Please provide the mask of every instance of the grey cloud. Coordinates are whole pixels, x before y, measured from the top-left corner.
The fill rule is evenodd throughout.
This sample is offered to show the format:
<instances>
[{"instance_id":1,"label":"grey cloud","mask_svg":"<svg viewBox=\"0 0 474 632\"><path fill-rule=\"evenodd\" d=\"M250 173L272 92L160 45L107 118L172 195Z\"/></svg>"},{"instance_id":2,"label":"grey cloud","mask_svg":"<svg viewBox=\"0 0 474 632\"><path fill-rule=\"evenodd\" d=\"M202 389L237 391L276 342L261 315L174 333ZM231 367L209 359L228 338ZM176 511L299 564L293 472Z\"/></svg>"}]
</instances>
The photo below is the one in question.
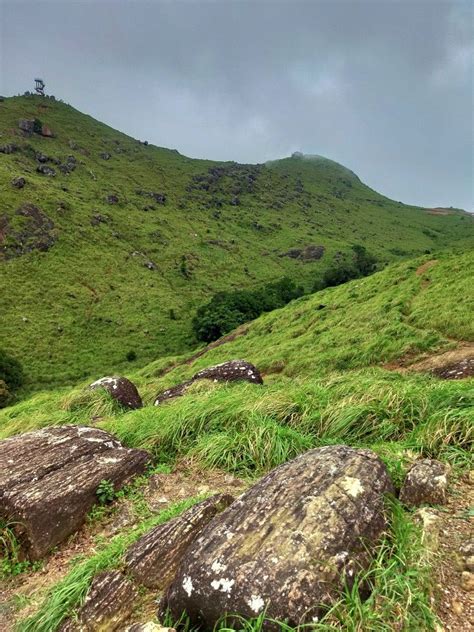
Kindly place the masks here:
<instances>
[{"instance_id":1,"label":"grey cloud","mask_svg":"<svg viewBox=\"0 0 474 632\"><path fill-rule=\"evenodd\" d=\"M40 73L45 76L48 91L86 112L130 134L195 157L256 162L277 158L297 150L325 155L350 167L369 185L391 197L420 205L452 205L473 209L473 67L472 3L460 1L412 0L282 2L223 0L212 2L147 2L133 1L73 2L17 1L3 0L1 6L1 92L12 95L30 88L32 78Z\"/></svg>"}]
</instances>

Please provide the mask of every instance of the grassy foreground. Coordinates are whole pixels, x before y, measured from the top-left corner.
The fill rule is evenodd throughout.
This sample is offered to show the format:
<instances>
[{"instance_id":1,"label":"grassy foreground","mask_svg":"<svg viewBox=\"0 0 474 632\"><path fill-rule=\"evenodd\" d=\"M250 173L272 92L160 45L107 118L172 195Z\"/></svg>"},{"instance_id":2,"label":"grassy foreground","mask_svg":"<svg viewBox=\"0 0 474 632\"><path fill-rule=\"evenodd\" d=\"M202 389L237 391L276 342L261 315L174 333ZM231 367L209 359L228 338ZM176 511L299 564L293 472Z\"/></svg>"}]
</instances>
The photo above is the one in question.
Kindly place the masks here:
<instances>
[{"instance_id":1,"label":"grassy foreground","mask_svg":"<svg viewBox=\"0 0 474 632\"><path fill-rule=\"evenodd\" d=\"M172 464L178 457L192 457L204 466L217 467L253 479L311 447L339 443L372 448L385 461L396 485L400 483L409 464L419 455L436 457L451 463L456 470L472 467L472 444L474 436L474 380L444 381L427 374L393 370L401 358L413 359L455 347L459 341L474 342L472 282L474 267L473 252L421 258L392 266L372 276L302 298L245 326L243 334L187 364L187 357L161 358L128 376L137 383L146 405L138 411L122 412L106 394L84 391L85 382L74 390L65 387L38 393L0 412L0 437L54 424L71 423L95 424L117 435L128 446L149 448L158 461ZM310 629L383 632L393 630L435 630L436 620L430 601L430 560L409 514L395 500L390 505L391 524L367 575L358 579L373 586L370 598L363 601L357 588L347 592L322 621L312 624ZM18 628L24 631L48 632L82 600L95 570L119 566L124 545L133 536L125 534L76 568L51 592L39 612ZM243 358L256 364L264 373L265 385L197 383L187 395L156 408L152 404L154 394L189 377L202 367L233 358ZM246 631L260 631L262 620L241 623Z\"/></svg>"}]
</instances>

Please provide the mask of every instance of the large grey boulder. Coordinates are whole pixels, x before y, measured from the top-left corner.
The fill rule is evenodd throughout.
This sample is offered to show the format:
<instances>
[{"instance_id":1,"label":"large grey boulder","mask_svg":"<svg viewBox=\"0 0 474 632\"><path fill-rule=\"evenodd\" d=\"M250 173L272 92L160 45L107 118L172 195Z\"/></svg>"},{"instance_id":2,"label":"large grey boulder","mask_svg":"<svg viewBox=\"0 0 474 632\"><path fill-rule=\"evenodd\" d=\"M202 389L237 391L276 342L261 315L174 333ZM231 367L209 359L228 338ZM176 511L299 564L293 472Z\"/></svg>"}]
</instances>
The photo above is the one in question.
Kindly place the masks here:
<instances>
[{"instance_id":1,"label":"large grey boulder","mask_svg":"<svg viewBox=\"0 0 474 632\"><path fill-rule=\"evenodd\" d=\"M259 371L254 365L244 360L232 360L203 369L195 374L191 379L170 388L160 393L156 396L154 404L158 405L168 400L184 395L188 389L190 385L196 381L205 379L217 382L223 382L246 381L255 384L263 385L263 380Z\"/></svg>"},{"instance_id":2,"label":"large grey boulder","mask_svg":"<svg viewBox=\"0 0 474 632\"><path fill-rule=\"evenodd\" d=\"M265 609L268 619L285 620L292 626L312 621L337 599L345 583L351 585L357 572L367 568L371 559L371 554L386 526L383 495L394 490L385 466L374 452L342 446L330 446L312 450L272 471L207 525L197 540L190 546L174 579L160 605L161 613L168 608L176 619L185 611L193 624L199 624L210 630L225 613L249 618L259 616ZM267 628L279 628L267 622Z\"/></svg>"},{"instance_id":3,"label":"large grey boulder","mask_svg":"<svg viewBox=\"0 0 474 632\"><path fill-rule=\"evenodd\" d=\"M230 505L235 499L229 494L218 494L192 507L178 517L163 524L157 526L143 536L128 549L125 559L125 563L128 573L140 584L150 588L164 589L170 583L187 549L213 517Z\"/></svg>"},{"instance_id":4,"label":"large grey boulder","mask_svg":"<svg viewBox=\"0 0 474 632\"><path fill-rule=\"evenodd\" d=\"M0 518L12 524L24 552L32 560L40 559L52 548L78 529L83 523L88 512L97 501L96 491L102 480L109 480L117 490L134 475L143 472L148 461L148 453L142 450L126 449L112 435L99 429L80 426L60 426L46 428L0 441Z\"/></svg>"},{"instance_id":5,"label":"large grey boulder","mask_svg":"<svg viewBox=\"0 0 474 632\"><path fill-rule=\"evenodd\" d=\"M122 407L130 409L142 408L142 400L136 386L127 378L119 376L106 376L92 383L89 387L92 390L100 388L105 389Z\"/></svg>"}]
</instances>

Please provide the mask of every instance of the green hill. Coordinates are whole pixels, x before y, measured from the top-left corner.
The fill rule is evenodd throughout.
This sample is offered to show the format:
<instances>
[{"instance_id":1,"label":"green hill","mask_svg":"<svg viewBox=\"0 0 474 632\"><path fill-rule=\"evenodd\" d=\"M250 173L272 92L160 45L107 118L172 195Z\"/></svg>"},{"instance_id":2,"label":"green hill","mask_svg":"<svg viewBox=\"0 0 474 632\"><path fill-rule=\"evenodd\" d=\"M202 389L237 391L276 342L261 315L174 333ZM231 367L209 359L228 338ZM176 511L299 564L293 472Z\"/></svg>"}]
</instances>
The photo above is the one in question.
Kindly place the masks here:
<instances>
[{"instance_id":1,"label":"green hill","mask_svg":"<svg viewBox=\"0 0 474 632\"><path fill-rule=\"evenodd\" d=\"M380 266L397 259L449 247L465 247L474 242L472 218L459 211L429 211L394 202L368 188L349 170L325 158L294 156L263 165L244 165L189 159L172 150L155 147L132 139L54 99L28 96L4 99L0 104L0 271L2 330L0 345L22 361L30 384L66 383L82 377L135 367L125 360L128 353L138 367L158 357L182 353L195 345L191 329L191 315L217 291L233 288L251 288L287 275L309 289L338 254L358 242L378 258ZM32 134L19 130L19 120L37 120ZM17 177L27 181L21 189L11 185ZM50 129L54 137L46 137L37 132Z\"/></svg>"}]
</instances>

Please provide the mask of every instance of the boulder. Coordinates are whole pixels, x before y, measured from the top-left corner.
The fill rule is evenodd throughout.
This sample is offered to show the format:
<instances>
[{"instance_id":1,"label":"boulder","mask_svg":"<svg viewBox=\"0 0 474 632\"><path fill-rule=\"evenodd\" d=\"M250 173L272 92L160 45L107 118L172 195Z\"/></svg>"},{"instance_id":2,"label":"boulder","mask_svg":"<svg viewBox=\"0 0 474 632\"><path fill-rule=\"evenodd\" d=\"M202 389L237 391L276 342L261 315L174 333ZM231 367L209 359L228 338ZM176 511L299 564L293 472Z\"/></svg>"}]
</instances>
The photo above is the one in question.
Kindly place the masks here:
<instances>
[{"instance_id":1,"label":"boulder","mask_svg":"<svg viewBox=\"0 0 474 632\"><path fill-rule=\"evenodd\" d=\"M14 188L21 189L26 185L26 179L23 177L16 177L12 179L11 183Z\"/></svg>"},{"instance_id":2,"label":"boulder","mask_svg":"<svg viewBox=\"0 0 474 632\"><path fill-rule=\"evenodd\" d=\"M102 158L104 160L109 160L111 158L111 154L107 152L102 152L104 153L100 153L100 158Z\"/></svg>"},{"instance_id":3,"label":"boulder","mask_svg":"<svg viewBox=\"0 0 474 632\"><path fill-rule=\"evenodd\" d=\"M139 594L131 581L117 570L102 572L96 575L90 587L84 602L77 613L75 620L67 619L59 629L59 632L91 632L123 630L123 625L132 612L135 600Z\"/></svg>"},{"instance_id":4,"label":"boulder","mask_svg":"<svg viewBox=\"0 0 474 632\"><path fill-rule=\"evenodd\" d=\"M51 167L45 164L39 164L36 169L37 172L43 175L50 176L55 176L56 174L56 170Z\"/></svg>"},{"instance_id":5,"label":"boulder","mask_svg":"<svg viewBox=\"0 0 474 632\"><path fill-rule=\"evenodd\" d=\"M44 137L52 138L54 135L51 129L48 125L44 124L42 124L41 131L41 135Z\"/></svg>"},{"instance_id":6,"label":"boulder","mask_svg":"<svg viewBox=\"0 0 474 632\"><path fill-rule=\"evenodd\" d=\"M33 134L35 125L35 121L34 120L24 119L20 119L18 123L18 125L19 129L26 133L30 135Z\"/></svg>"},{"instance_id":7,"label":"boulder","mask_svg":"<svg viewBox=\"0 0 474 632\"><path fill-rule=\"evenodd\" d=\"M184 395L191 384L198 380L207 379L216 382L220 382L247 381L254 384L263 384L263 380L260 373L256 367L252 364L243 360L234 360L209 367L198 372L191 379L162 392L157 395L155 399L154 405L158 405L164 401Z\"/></svg>"},{"instance_id":8,"label":"boulder","mask_svg":"<svg viewBox=\"0 0 474 632\"><path fill-rule=\"evenodd\" d=\"M213 517L222 511L234 501L233 496L226 494L218 494L192 507L176 518L156 527L144 535L128 549L125 559L127 571L138 583L149 588L164 589L172 580L179 564L190 545Z\"/></svg>"},{"instance_id":9,"label":"boulder","mask_svg":"<svg viewBox=\"0 0 474 632\"><path fill-rule=\"evenodd\" d=\"M88 388L93 389L102 388L108 391L113 398L122 406L129 409L137 409L142 407L142 400L136 387L131 381L124 377L116 376L107 377L109 376L100 379L92 383Z\"/></svg>"},{"instance_id":10,"label":"boulder","mask_svg":"<svg viewBox=\"0 0 474 632\"><path fill-rule=\"evenodd\" d=\"M1 146L0 147L0 153L9 154L16 153L14 152L18 151L18 146L14 144L6 144Z\"/></svg>"},{"instance_id":11,"label":"boulder","mask_svg":"<svg viewBox=\"0 0 474 632\"><path fill-rule=\"evenodd\" d=\"M408 473L400 491L400 500L405 504L411 506L418 506L424 504L443 504L446 500L446 496L448 484L448 478L450 470L449 466L436 460L427 459L423 459L416 462L411 468Z\"/></svg>"},{"instance_id":12,"label":"boulder","mask_svg":"<svg viewBox=\"0 0 474 632\"><path fill-rule=\"evenodd\" d=\"M27 433L0 441L0 518L12 524L24 554L32 560L40 559L52 548L73 533L82 525L88 512L97 501L96 491L102 480L109 480L117 490L134 475L143 472L148 462L148 453L142 450L126 449L112 435L99 429L80 426L58 426Z\"/></svg>"},{"instance_id":13,"label":"boulder","mask_svg":"<svg viewBox=\"0 0 474 632\"><path fill-rule=\"evenodd\" d=\"M320 615L338 599L345 584L351 586L357 572L367 569L373 552L386 526L384 511L384 493L394 491L383 462L372 451L341 446L330 446L311 450L272 471L209 523L187 551L172 583L161 601L161 613L169 608L172 616L178 618L184 610L192 622L210 630L222 616L228 613L248 618L258 617L265 609L268 619L286 620L291 627L310 622ZM280 629L277 625L267 621L267 629Z\"/></svg>"}]
</instances>

